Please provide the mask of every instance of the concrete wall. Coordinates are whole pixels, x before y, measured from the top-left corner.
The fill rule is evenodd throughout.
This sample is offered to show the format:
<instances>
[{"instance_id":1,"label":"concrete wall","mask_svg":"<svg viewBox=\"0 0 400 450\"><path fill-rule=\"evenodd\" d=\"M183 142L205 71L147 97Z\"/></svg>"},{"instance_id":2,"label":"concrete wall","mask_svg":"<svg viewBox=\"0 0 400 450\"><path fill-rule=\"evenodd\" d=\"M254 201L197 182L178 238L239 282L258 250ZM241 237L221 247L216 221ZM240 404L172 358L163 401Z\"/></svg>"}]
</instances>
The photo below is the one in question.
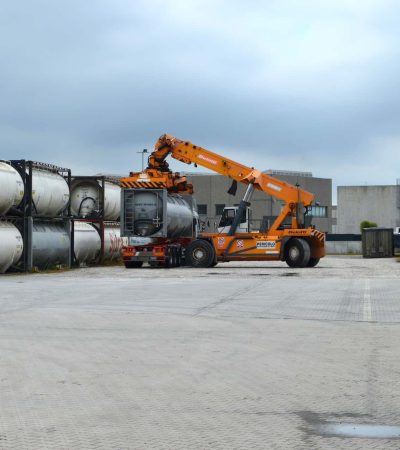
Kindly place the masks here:
<instances>
[{"instance_id":1,"label":"concrete wall","mask_svg":"<svg viewBox=\"0 0 400 450\"><path fill-rule=\"evenodd\" d=\"M189 180L194 186L195 196L199 205L207 205L207 218L210 222L210 230L213 231L213 224L219 221L219 217L216 213L216 205L234 206L239 203L243 196L246 188L243 184L239 183L236 196L231 196L227 193L232 181L228 178L221 175L195 175L191 174L187 176ZM330 232L331 228L332 192L332 180L320 178L283 175L275 175L273 176L294 185L297 183L304 189L315 194L315 202L319 202L321 206L327 206L327 217L314 219L313 223L319 230ZM278 216L281 210L281 202L274 198L259 191L255 191L251 203L253 223L255 230L259 227L263 216Z\"/></svg>"},{"instance_id":2,"label":"concrete wall","mask_svg":"<svg viewBox=\"0 0 400 450\"><path fill-rule=\"evenodd\" d=\"M339 186L337 191L338 195L337 218L337 233L360 233L360 222L364 220L369 220L377 223L379 227L386 227L393 228L400 225L399 192L400 186L390 185L386 186Z\"/></svg>"},{"instance_id":3,"label":"concrete wall","mask_svg":"<svg viewBox=\"0 0 400 450\"><path fill-rule=\"evenodd\" d=\"M326 241L325 244L326 254L362 254L362 241Z\"/></svg>"}]
</instances>

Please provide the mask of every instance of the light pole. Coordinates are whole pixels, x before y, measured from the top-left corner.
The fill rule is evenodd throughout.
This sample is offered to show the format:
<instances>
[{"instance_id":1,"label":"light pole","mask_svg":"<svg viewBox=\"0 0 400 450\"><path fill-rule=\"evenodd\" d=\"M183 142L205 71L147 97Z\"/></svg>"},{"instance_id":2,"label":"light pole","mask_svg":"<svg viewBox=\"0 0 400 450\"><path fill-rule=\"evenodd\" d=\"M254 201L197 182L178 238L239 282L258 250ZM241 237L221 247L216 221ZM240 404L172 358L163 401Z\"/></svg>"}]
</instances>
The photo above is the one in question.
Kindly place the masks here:
<instances>
[{"instance_id":1,"label":"light pole","mask_svg":"<svg viewBox=\"0 0 400 450\"><path fill-rule=\"evenodd\" d=\"M142 160L142 173L144 169L144 154L147 154L148 152L148 150L146 149L141 150L143 151L137 152L135 153L139 153L143 156L141 156Z\"/></svg>"}]
</instances>

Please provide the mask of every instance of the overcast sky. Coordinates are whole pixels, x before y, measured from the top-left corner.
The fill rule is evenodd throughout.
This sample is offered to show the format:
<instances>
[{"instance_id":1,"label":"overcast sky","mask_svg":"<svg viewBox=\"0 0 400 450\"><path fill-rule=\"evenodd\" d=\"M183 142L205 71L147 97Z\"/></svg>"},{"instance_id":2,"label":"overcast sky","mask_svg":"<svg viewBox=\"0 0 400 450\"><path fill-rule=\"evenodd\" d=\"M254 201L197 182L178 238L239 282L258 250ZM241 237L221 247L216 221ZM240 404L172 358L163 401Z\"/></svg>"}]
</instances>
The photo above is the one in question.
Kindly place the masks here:
<instances>
[{"instance_id":1,"label":"overcast sky","mask_svg":"<svg viewBox=\"0 0 400 450\"><path fill-rule=\"evenodd\" d=\"M400 175L400 26L400 2L392 0L285 0L273 1L201 0L144 0L2 0L0 4L1 99L0 104L0 159L23 158L60 164L82 174L103 172L124 174L140 168L140 149L152 147L159 136L166 132L258 168L312 171L315 176L333 178L334 184L395 184ZM194 170L176 162L173 167L178 170Z\"/></svg>"}]
</instances>

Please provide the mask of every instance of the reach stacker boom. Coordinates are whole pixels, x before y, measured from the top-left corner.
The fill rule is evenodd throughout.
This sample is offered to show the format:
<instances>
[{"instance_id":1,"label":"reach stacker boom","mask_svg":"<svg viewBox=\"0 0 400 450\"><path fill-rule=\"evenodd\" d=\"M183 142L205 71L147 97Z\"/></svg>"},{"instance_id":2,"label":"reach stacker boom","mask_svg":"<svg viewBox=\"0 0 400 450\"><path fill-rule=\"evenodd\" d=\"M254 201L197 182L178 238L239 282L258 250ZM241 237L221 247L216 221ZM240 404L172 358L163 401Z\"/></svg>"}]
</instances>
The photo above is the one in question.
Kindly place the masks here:
<instances>
[{"instance_id":1,"label":"reach stacker boom","mask_svg":"<svg viewBox=\"0 0 400 450\"><path fill-rule=\"evenodd\" d=\"M193 225L193 233L191 237L186 236L171 238L166 235L157 238L144 252L149 255L154 253L154 245L160 253L160 245L166 245L164 261L158 257L158 265L175 265L168 257L168 245L177 248L172 253L178 253L175 261L183 256L187 264L196 267L214 267L218 262L239 261L267 261L271 260L284 261L291 267L314 267L325 254L325 234L317 230L310 223L310 210L315 196L297 186L291 185L253 168L244 165L187 141L180 140L166 134L159 138L148 160L148 167L141 173L130 173L129 177L121 178L123 212L122 217L122 232L127 235L125 224L127 219L133 224L136 216L132 209L128 211L126 197L130 191L138 192L164 190L171 196L184 198L193 194L193 188L185 177L171 171L166 158L170 156L186 164L199 165L232 179L232 185L228 192L235 196L238 182L247 186L243 199L237 207L225 207L216 233L198 233L196 224ZM270 227L254 231L250 230L250 208L252 195L256 189L280 200L283 206L279 215ZM134 267L140 266L142 248L127 246L124 251L124 262L132 262ZM158 225L162 220L161 216L157 218ZM164 211L164 221L169 220ZM164 210L167 206L164 201Z\"/></svg>"}]
</instances>

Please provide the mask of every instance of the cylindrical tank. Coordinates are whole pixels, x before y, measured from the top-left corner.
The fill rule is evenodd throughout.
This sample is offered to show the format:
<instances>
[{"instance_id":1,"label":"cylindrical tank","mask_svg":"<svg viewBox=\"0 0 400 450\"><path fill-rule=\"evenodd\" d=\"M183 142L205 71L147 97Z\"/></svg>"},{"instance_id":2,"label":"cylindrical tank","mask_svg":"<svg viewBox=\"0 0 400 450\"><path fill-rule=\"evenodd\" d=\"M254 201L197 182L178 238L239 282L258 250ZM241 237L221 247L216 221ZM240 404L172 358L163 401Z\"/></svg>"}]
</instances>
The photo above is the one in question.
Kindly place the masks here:
<instances>
[{"instance_id":1,"label":"cylindrical tank","mask_svg":"<svg viewBox=\"0 0 400 450\"><path fill-rule=\"evenodd\" d=\"M24 188L23 181L20 175L17 170L10 165L5 162L0 162L0 187L1 185L0 194L0 215L3 215L7 213L11 207L20 205L19 204L22 200L24 193Z\"/></svg>"},{"instance_id":2,"label":"cylindrical tank","mask_svg":"<svg viewBox=\"0 0 400 450\"><path fill-rule=\"evenodd\" d=\"M192 236L193 232L193 225L196 213L189 201L180 195L173 195L160 191L136 191L134 197L133 213L134 221L134 235L145 237L150 237L162 231L164 236L171 238ZM164 216L164 208L166 205L166 224Z\"/></svg>"},{"instance_id":3,"label":"cylindrical tank","mask_svg":"<svg viewBox=\"0 0 400 450\"><path fill-rule=\"evenodd\" d=\"M99 255L101 248L101 241L100 236L96 228L89 223L79 222L74 222L74 251L75 257L79 263L90 262L95 261Z\"/></svg>"},{"instance_id":4,"label":"cylindrical tank","mask_svg":"<svg viewBox=\"0 0 400 450\"><path fill-rule=\"evenodd\" d=\"M104 259L109 260L115 260L121 258L121 251L123 246L128 245L128 238L120 236L120 229L119 225L104 225Z\"/></svg>"},{"instance_id":5,"label":"cylindrical tank","mask_svg":"<svg viewBox=\"0 0 400 450\"><path fill-rule=\"evenodd\" d=\"M79 217L92 217L98 215L98 211L100 210L101 188L96 180L77 180L72 184L71 193L71 210L73 215ZM109 220L116 220L120 215L120 186L110 182L104 182L104 197L104 219Z\"/></svg>"},{"instance_id":6,"label":"cylindrical tank","mask_svg":"<svg viewBox=\"0 0 400 450\"><path fill-rule=\"evenodd\" d=\"M69 189L68 184L64 178L57 173L34 168L32 171L32 196L34 204L34 211L37 215L44 216L58 216L66 207L69 200Z\"/></svg>"},{"instance_id":7,"label":"cylindrical tank","mask_svg":"<svg viewBox=\"0 0 400 450\"><path fill-rule=\"evenodd\" d=\"M13 265L17 264L21 257L23 252L23 240L20 232L17 227L12 224L8 222L0 222L0 273L4 273Z\"/></svg>"},{"instance_id":8,"label":"cylindrical tank","mask_svg":"<svg viewBox=\"0 0 400 450\"><path fill-rule=\"evenodd\" d=\"M33 223L32 242L33 266L37 267L40 269L46 269L58 265L67 265L69 261L70 245L70 237L66 227L62 224L42 222L37 222Z\"/></svg>"}]
</instances>

